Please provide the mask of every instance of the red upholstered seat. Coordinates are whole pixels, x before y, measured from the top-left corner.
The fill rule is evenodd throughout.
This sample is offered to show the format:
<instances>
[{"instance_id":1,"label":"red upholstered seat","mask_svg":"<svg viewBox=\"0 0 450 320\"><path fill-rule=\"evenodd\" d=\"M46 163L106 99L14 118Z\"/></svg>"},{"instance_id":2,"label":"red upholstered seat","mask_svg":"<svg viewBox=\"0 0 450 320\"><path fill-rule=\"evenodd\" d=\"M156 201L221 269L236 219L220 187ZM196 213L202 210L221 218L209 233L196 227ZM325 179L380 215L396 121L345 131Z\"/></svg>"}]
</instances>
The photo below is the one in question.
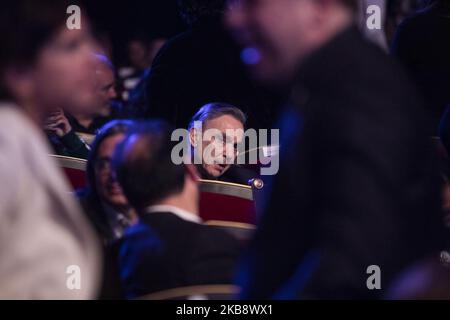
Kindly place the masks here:
<instances>
[{"instance_id":1,"label":"red upholstered seat","mask_svg":"<svg viewBox=\"0 0 450 320\"><path fill-rule=\"evenodd\" d=\"M253 197L253 189L249 186L236 184L217 181L201 180L200 185L201 194L200 197L200 217L205 221L216 220L237 222L251 224L256 224L256 209Z\"/></svg>"},{"instance_id":2,"label":"red upholstered seat","mask_svg":"<svg viewBox=\"0 0 450 320\"><path fill-rule=\"evenodd\" d=\"M80 170L71 168L63 168L65 174L74 190L80 189L86 187L86 178L85 171Z\"/></svg>"},{"instance_id":3,"label":"red upholstered seat","mask_svg":"<svg viewBox=\"0 0 450 320\"><path fill-rule=\"evenodd\" d=\"M55 159L60 167L62 168L67 178L74 190L86 187L86 167L87 161L83 159L73 158L64 156L52 155L50 156Z\"/></svg>"}]
</instances>

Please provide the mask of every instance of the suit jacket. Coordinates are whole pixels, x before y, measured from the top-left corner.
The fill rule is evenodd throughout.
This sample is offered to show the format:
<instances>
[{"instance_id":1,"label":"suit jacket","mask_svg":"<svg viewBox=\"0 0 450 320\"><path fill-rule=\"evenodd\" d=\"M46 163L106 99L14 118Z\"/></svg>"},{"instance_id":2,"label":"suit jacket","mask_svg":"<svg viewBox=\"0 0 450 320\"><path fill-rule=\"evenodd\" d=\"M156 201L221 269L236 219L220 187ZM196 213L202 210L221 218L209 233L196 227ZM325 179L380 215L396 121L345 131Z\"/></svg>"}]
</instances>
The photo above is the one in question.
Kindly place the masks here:
<instances>
[{"instance_id":1,"label":"suit jacket","mask_svg":"<svg viewBox=\"0 0 450 320\"><path fill-rule=\"evenodd\" d=\"M172 213L164 212L154 212L143 215L139 224L128 229L121 243L119 251L119 265L121 277L122 287L127 298L137 297L154 292L179 287L206 284L225 284L232 283L235 265L239 252L239 242L223 231L212 227L184 220Z\"/></svg>"},{"instance_id":2,"label":"suit jacket","mask_svg":"<svg viewBox=\"0 0 450 320\"><path fill-rule=\"evenodd\" d=\"M281 147L280 170L275 179L271 197L250 252L244 262L242 281L244 298L375 298L380 297L390 282L404 267L418 259L439 249L442 234L438 177L425 127L426 119L418 99L403 72L381 50L363 40L357 29L352 28L341 33L311 56L301 66L293 95L293 106L287 109L281 121ZM366 283L369 276L366 272L371 264L381 267L382 290L368 290Z\"/></svg>"}]
</instances>

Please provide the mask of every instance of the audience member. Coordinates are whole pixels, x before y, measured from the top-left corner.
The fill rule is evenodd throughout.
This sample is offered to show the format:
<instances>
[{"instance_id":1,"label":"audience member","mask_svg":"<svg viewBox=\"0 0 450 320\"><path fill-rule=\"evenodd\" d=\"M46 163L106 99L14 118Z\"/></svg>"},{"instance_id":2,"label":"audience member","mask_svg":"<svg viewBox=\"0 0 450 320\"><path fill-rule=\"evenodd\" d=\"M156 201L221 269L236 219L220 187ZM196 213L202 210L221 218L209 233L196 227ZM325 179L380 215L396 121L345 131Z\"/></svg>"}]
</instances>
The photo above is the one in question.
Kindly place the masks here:
<instances>
[{"instance_id":1,"label":"audience member","mask_svg":"<svg viewBox=\"0 0 450 320\"><path fill-rule=\"evenodd\" d=\"M130 93L141 83L141 79L148 73L156 56L160 49L164 46L166 39L162 38L156 38L152 40L147 39L147 37L142 35L136 35L130 39L127 45L127 52L130 65L119 69L119 75L121 84L123 88L122 97L124 101L130 101Z\"/></svg>"},{"instance_id":2,"label":"audience member","mask_svg":"<svg viewBox=\"0 0 450 320\"><path fill-rule=\"evenodd\" d=\"M421 7L425 5L424 3L429 1L427 0L387 0L387 14L385 28L389 48L391 47L396 31L398 27L403 21L406 18L412 14Z\"/></svg>"},{"instance_id":3,"label":"audience member","mask_svg":"<svg viewBox=\"0 0 450 320\"><path fill-rule=\"evenodd\" d=\"M400 26L397 31L396 37L393 46L393 53L405 66L426 98L427 108L433 118L430 124L430 135L436 135L437 126L446 106L450 103L450 43L449 39L450 31L450 2L446 0L433 0L429 6L406 19Z\"/></svg>"},{"instance_id":4,"label":"audience member","mask_svg":"<svg viewBox=\"0 0 450 320\"><path fill-rule=\"evenodd\" d=\"M44 126L45 131L47 132L48 138L56 154L66 156L84 159L88 157L90 148L74 131L69 121L65 115L63 109L58 109L50 114L46 120Z\"/></svg>"},{"instance_id":5,"label":"audience member","mask_svg":"<svg viewBox=\"0 0 450 320\"><path fill-rule=\"evenodd\" d=\"M124 120L115 120L105 125L99 132L94 141L89 157L87 165L87 175L88 187L78 192L82 206L98 232L104 243L109 243L122 237L126 228L137 222L137 215L128 202L116 178L116 175L111 168L111 160L115 149L118 144L124 140L125 136L131 129L134 124L132 121Z\"/></svg>"},{"instance_id":6,"label":"audience member","mask_svg":"<svg viewBox=\"0 0 450 320\"><path fill-rule=\"evenodd\" d=\"M92 75L95 77L95 88L98 99L98 103L90 109L80 111L67 109L69 121L74 131L89 134L96 134L101 127L113 119L122 117L124 112L123 107L118 104L120 103L113 103L117 95L115 88L116 83L113 65L106 56L99 54L95 54L95 74Z\"/></svg>"},{"instance_id":7,"label":"audience member","mask_svg":"<svg viewBox=\"0 0 450 320\"><path fill-rule=\"evenodd\" d=\"M189 125L191 154L192 162L197 165L197 169L202 179L213 180L217 180L248 185L249 181L259 175L254 172L239 166L235 163L238 153L238 145L243 143L244 133L244 128L246 121L246 116L241 110L231 105L220 103L212 103L204 106L193 116ZM209 130L216 130L220 131L221 136L215 136L209 137L205 133ZM197 128L195 124L199 124L202 128ZM232 152L232 154L227 154L227 150Z\"/></svg>"},{"instance_id":8,"label":"audience member","mask_svg":"<svg viewBox=\"0 0 450 320\"><path fill-rule=\"evenodd\" d=\"M99 236L103 241L103 254L104 258L102 287L100 293L100 299L115 299L122 298L118 268L117 253L119 242L127 228L136 223L138 219L135 211L130 205L117 181L115 173L111 169L111 160L114 151L117 145L124 140L126 134L130 131L134 124L133 122L125 120L114 120L103 127L99 132L94 141L87 165L87 176L88 186L86 189L78 191L78 197L83 208L97 232Z\"/></svg>"},{"instance_id":9,"label":"audience member","mask_svg":"<svg viewBox=\"0 0 450 320\"><path fill-rule=\"evenodd\" d=\"M163 123L156 122L144 124L137 132L128 134L126 139L117 149L113 162L120 183L129 202L137 211L141 221L127 230L120 246L119 264L123 290L127 298L137 297L153 292L178 287L206 284L228 284L232 282L235 263L239 252L239 242L224 231L213 227L202 225L198 213L199 188L197 171L193 165L175 165L171 158L171 152L176 143L171 141L171 129Z\"/></svg>"}]
</instances>

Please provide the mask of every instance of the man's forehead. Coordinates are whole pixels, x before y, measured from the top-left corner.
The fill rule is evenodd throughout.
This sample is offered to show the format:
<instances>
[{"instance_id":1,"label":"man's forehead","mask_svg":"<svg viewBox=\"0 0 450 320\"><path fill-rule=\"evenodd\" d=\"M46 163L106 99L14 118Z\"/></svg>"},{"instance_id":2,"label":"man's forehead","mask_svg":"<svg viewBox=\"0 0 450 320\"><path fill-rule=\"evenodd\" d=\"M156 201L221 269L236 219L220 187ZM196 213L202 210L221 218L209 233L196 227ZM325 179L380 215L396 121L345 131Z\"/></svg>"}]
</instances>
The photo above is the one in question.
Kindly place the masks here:
<instances>
[{"instance_id":1,"label":"man's forehead","mask_svg":"<svg viewBox=\"0 0 450 320\"><path fill-rule=\"evenodd\" d=\"M221 141L234 142L238 142L238 143L243 140L244 135L244 131L241 127L241 129L232 129L220 130L213 128L212 129L208 129L203 131L203 137L208 140L208 139L212 139L213 137L221 139Z\"/></svg>"},{"instance_id":2,"label":"man's forehead","mask_svg":"<svg viewBox=\"0 0 450 320\"><path fill-rule=\"evenodd\" d=\"M216 129L221 131L225 133L226 129L230 130L243 129L243 125L242 122L235 118L234 116L226 114L227 115L222 115L205 121L203 125L203 126L205 130L210 129Z\"/></svg>"}]
</instances>

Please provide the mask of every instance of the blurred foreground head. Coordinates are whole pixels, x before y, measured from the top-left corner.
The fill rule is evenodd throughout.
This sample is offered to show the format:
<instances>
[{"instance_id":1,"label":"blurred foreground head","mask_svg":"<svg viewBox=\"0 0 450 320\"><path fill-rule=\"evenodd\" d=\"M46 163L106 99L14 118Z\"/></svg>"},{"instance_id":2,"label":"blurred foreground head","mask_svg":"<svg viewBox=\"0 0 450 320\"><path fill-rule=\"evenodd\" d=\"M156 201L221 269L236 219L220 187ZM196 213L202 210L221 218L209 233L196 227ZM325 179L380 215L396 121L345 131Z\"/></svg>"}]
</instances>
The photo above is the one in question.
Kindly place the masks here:
<instances>
[{"instance_id":1,"label":"blurred foreground head","mask_svg":"<svg viewBox=\"0 0 450 320\"><path fill-rule=\"evenodd\" d=\"M254 76L263 81L277 81L286 80L293 76L297 67L306 57L329 41L338 33L353 23L357 0L229 0L230 10L227 11L226 22L233 35L243 48L242 59L250 68Z\"/></svg>"},{"instance_id":2,"label":"blurred foreground head","mask_svg":"<svg viewBox=\"0 0 450 320\"><path fill-rule=\"evenodd\" d=\"M80 109L87 108L96 104L94 66L93 54L94 46L83 10L81 10L81 29L68 30L66 23L70 15L66 13L68 6L74 4L67 1L35 0L18 0L3 3L0 15L0 99L13 101L29 111L33 116L38 118L55 109L69 107L73 109Z\"/></svg>"}]
</instances>

